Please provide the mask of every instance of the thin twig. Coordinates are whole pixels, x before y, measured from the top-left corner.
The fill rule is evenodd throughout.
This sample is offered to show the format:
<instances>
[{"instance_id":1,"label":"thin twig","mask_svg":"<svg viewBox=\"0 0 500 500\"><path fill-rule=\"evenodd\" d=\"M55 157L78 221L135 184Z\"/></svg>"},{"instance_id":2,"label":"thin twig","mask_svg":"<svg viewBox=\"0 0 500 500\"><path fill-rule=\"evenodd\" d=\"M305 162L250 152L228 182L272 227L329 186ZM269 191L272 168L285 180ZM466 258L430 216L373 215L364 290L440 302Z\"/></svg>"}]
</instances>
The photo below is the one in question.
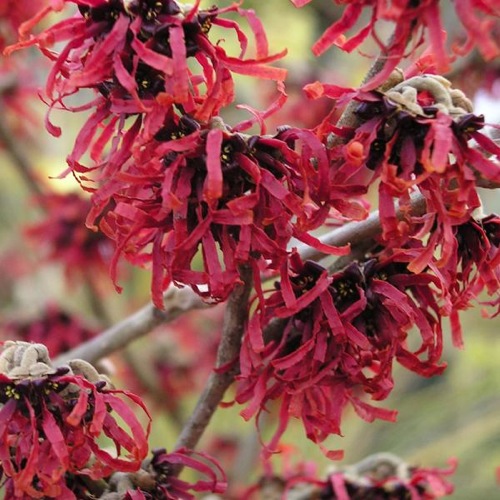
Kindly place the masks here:
<instances>
[{"instance_id":1,"label":"thin twig","mask_svg":"<svg viewBox=\"0 0 500 500\"><path fill-rule=\"evenodd\" d=\"M366 241L360 242L356 245L352 247L350 253L346 255L338 257L332 264L328 266L328 270L331 275L337 272L341 271L351 264L351 263L356 261L361 262L365 260L367 253L375 247L377 243L372 239L367 239Z\"/></svg>"},{"instance_id":2,"label":"thin twig","mask_svg":"<svg viewBox=\"0 0 500 500\"><path fill-rule=\"evenodd\" d=\"M188 310L206 307L205 303L189 288L179 289L171 286L164 294L165 309L161 310L150 304L146 306L117 324L111 327L92 339L61 355L54 361L54 365L62 365L73 359L82 359L90 363L94 363L100 359L124 347L132 341L146 334L160 324L172 321Z\"/></svg>"},{"instance_id":3,"label":"thin twig","mask_svg":"<svg viewBox=\"0 0 500 500\"><path fill-rule=\"evenodd\" d=\"M194 410L185 425L175 445L175 450L184 447L194 449L222 399L227 389L231 384L239 370L238 356L240 352L241 342L248 316L248 303L252 285L252 272L250 267L242 266L240 270L241 284L237 285L228 299L223 323L221 341L219 345L215 370L211 374Z\"/></svg>"}]
</instances>

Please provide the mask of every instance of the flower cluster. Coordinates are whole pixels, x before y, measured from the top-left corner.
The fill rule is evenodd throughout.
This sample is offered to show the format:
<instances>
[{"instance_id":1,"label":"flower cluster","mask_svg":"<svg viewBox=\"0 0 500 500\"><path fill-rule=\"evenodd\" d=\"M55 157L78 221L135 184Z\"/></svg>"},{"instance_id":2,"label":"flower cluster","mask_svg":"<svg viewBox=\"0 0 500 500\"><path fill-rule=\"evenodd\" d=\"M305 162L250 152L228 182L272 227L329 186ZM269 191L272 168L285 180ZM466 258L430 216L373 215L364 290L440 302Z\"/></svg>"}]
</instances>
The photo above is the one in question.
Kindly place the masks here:
<instances>
[{"instance_id":1,"label":"flower cluster","mask_svg":"<svg viewBox=\"0 0 500 500\"><path fill-rule=\"evenodd\" d=\"M116 208L105 212L99 226L116 244L115 263L121 254L138 263L152 261L153 275L152 291L155 303L160 306L162 292L170 282L187 283L199 293L215 300L224 300L239 280L238 266L252 261L255 265L264 261L267 267L277 269L285 258L287 245L292 236L314 245L316 240L305 232L321 224L329 213L328 200L336 194L328 190L328 165L326 155L320 142L312 133L290 128L272 137L254 136L247 138L227 130L219 120L214 120L206 127L192 119L183 117L161 130L154 141L143 147L134 160L122 168L123 174L107 183L93 198L95 206L90 212L89 223L93 223L110 205L110 196ZM203 261L202 270L194 269L193 261L199 254L200 248ZM298 153L292 148L296 139L302 142L302 150ZM310 159L311 155L318 159L314 164ZM342 252L331 248L330 253Z\"/></svg>"},{"instance_id":2,"label":"flower cluster","mask_svg":"<svg viewBox=\"0 0 500 500\"><path fill-rule=\"evenodd\" d=\"M222 9L199 10L199 1L189 8L168 0L153 3L148 0L97 2L74 0L79 12L35 36L27 37L8 51L36 44L54 63L46 90L52 107L65 106L65 99L83 89L95 90L96 98L79 109L94 109L78 136L67 162L85 188L94 192L88 224L97 226L115 241L116 250L112 274L115 279L116 263L121 254L140 265L150 263L153 269L152 290L155 304L161 307L161 293L170 282L187 284L213 300L224 300L238 279L237 266L255 256L276 261L286 253L286 245L290 238L320 224L327 214L324 206L327 172L326 156L313 166L305 154L320 144L311 133L304 154L297 153L282 139L257 137L247 140L221 126L218 112L234 100L233 72L281 82L286 71L268 65L284 54L269 55L267 41L261 25L254 13L235 5ZM228 56L219 43L213 44L209 37L212 25L236 34L241 50L239 57ZM256 57L246 57L248 39L236 22L223 16L233 12L246 18L256 40ZM23 34L44 15L68 2L62 2L47 8L23 27ZM192 261L202 250L203 271L193 270ZM256 113L256 118L239 125L238 131L265 117L266 113ZM65 41L65 47L57 56L49 47ZM87 152L95 165L87 167L80 162ZM49 130L58 135L58 130L48 122Z\"/></svg>"},{"instance_id":3,"label":"flower cluster","mask_svg":"<svg viewBox=\"0 0 500 500\"><path fill-rule=\"evenodd\" d=\"M483 132L484 118L473 114L471 104L461 91L452 88L445 78L432 75L419 75L408 79L384 91L348 91L332 86L315 83L307 88L310 96L328 95L333 98L353 99L359 103L355 111L360 126L345 133L347 142L331 149L332 166L337 175L361 177L368 186L378 182L380 216L383 229L384 245L399 246L405 244L409 237L430 234L428 243L411 264L412 271L422 271L430 262L438 245L442 242L443 248L439 265L445 265L452 251L454 227L467 221L480 205L476 182L478 177L488 182L498 183L500 179L500 148ZM406 217L403 224L396 217L395 200L404 214L410 212L411 194L419 191L425 198L426 208L424 217ZM476 142L480 148L473 146L472 141Z\"/></svg>"},{"instance_id":4,"label":"flower cluster","mask_svg":"<svg viewBox=\"0 0 500 500\"><path fill-rule=\"evenodd\" d=\"M268 401L280 399L280 426L269 446L273 450L291 417L301 418L309 439L319 443L331 434L339 434L343 409L350 403L361 417L368 421L378 418L394 420L395 412L379 408L362 401L359 397L365 392L374 400L384 400L393 388L392 369L395 360L420 375L431 376L442 372L446 365L440 363L442 336L438 305L430 290L438 280L429 274L412 275L404 262L371 260L363 265L354 263L343 271L329 275L327 270L312 262L302 262L295 253L289 269L283 269L278 289L260 302L249 324L241 356L241 372L236 401L249 403L242 414L246 419L265 410ZM277 338L263 338L263 331L274 318L284 323L283 333ZM420 333L419 345L411 350L408 333L413 326Z\"/></svg>"},{"instance_id":5,"label":"flower cluster","mask_svg":"<svg viewBox=\"0 0 500 500\"><path fill-rule=\"evenodd\" d=\"M285 54L269 55L267 41L260 22L251 11L244 10L235 5L222 9L199 10L199 1L189 7L178 4L173 0L96 1L64 0L46 8L22 28L25 33L48 12L59 9L66 3L77 4L78 12L75 16L61 21L38 35L27 38L8 51L36 44L55 63L45 88L52 107L63 106L66 98L84 89L94 89L98 96L86 105L76 109L95 109L81 131L68 161L75 171L85 174L94 167L86 168L78 163L88 149L92 159L100 165L97 179L104 179L130 155L130 147L136 138L142 142L152 138L175 108L201 122L206 122L235 99L232 72L283 81L286 71L267 65ZM229 56L221 46L210 41L209 35L212 25L236 34L242 51L237 57ZM255 58L245 58L248 41L236 22L222 17L228 12L236 12L247 19L255 35L257 48ZM50 49L55 43L67 43L57 56ZM57 136L61 131L49 123L49 130ZM111 140L111 151L104 152L105 147Z\"/></svg>"},{"instance_id":6,"label":"flower cluster","mask_svg":"<svg viewBox=\"0 0 500 500\"><path fill-rule=\"evenodd\" d=\"M385 63L384 69L367 83L372 89L386 81L391 72L406 55L419 47L426 36L429 40L431 51L440 72L448 71L452 58L447 52L445 44L445 34L439 0L425 0L416 2L392 0L335 0L340 4L346 5L342 17L327 29L313 47L314 54L319 55L334 45L349 53L360 46L370 35L385 54L390 54ZM500 55L500 45L494 34L499 25L498 20L500 10L496 0L464 0L453 4L457 15L465 31L466 39L461 46L455 43L454 48L455 53L463 54L477 47L485 59L490 60ZM386 43L380 40L375 27L382 19L394 25L393 37ZM354 27L366 9L370 10L369 22L348 39L345 33ZM301 7L311 2L311 0L291 0L295 6ZM411 44L409 51L407 44Z\"/></svg>"},{"instance_id":7,"label":"flower cluster","mask_svg":"<svg viewBox=\"0 0 500 500\"><path fill-rule=\"evenodd\" d=\"M126 401L132 403L149 415L141 400L129 392L110 389L109 383L89 364L81 360L70 361L67 367L55 368L51 365L47 350L44 345L21 342L6 342L0 360L0 457L2 474L6 479L5 490L8 498L50 498L69 499L86 498L83 478L97 479L106 477L115 471L132 472L138 470L148 451L147 439L149 428L145 431ZM115 452L102 448L101 440L105 435ZM128 426L129 431L124 430L123 425Z\"/></svg>"},{"instance_id":8,"label":"flower cluster","mask_svg":"<svg viewBox=\"0 0 500 500\"><path fill-rule=\"evenodd\" d=\"M260 294L255 312L250 320L241 353L241 372L235 401L248 404L241 414L247 419L268 410L268 403L277 400L280 406L280 425L268 448L274 450L291 417L302 420L308 439L320 443L331 434L340 434L343 409L350 404L359 416L368 421L378 418L393 420L396 412L381 409L361 400L363 394L376 401L385 399L393 388L392 369L395 361L417 374L427 377L442 373L446 365L440 361L443 344L441 318L448 316L450 320L453 344L461 349L463 343L459 312L469 308L472 302L485 290L490 296L489 305L498 309L500 303L499 244L499 217L492 215L479 220L471 219L453 228L450 252L445 264L440 266L433 258L423 271L413 272L412 265L425 248L422 242L411 240L402 248L385 248L361 263L353 263L343 270L330 274L327 269L310 261L303 262L296 253L292 255L288 268L284 266L276 290L268 295ZM326 452L330 456L339 456L339 452Z\"/></svg>"},{"instance_id":9,"label":"flower cluster","mask_svg":"<svg viewBox=\"0 0 500 500\"><path fill-rule=\"evenodd\" d=\"M45 345L51 356L54 357L75 347L81 343L93 337L97 332L84 325L80 319L67 313L54 304L49 304L41 314L31 321L19 320L9 321L2 325L6 338L13 339Z\"/></svg>"},{"instance_id":10,"label":"flower cluster","mask_svg":"<svg viewBox=\"0 0 500 500\"><path fill-rule=\"evenodd\" d=\"M38 200L46 212L44 220L26 228L26 234L32 240L46 253L47 260L61 264L68 279L75 280L86 274L102 275L107 273L114 250L112 242L101 233L92 231L85 227L85 219L91 207L90 201L76 193L62 194L53 193L45 195Z\"/></svg>"}]
</instances>

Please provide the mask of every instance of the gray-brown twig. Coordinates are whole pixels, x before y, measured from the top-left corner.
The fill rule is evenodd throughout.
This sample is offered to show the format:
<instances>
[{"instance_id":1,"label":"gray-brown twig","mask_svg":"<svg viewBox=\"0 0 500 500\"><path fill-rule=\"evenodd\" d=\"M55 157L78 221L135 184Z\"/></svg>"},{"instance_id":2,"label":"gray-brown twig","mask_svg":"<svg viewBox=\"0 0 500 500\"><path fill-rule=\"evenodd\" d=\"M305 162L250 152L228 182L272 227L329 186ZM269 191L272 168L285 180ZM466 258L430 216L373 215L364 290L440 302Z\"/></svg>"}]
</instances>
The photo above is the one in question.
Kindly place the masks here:
<instances>
[{"instance_id":1,"label":"gray-brown twig","mask_svg":"<svg viewBox=\"0 0 500 500\"><path fill-rule=\"evenodd\" d=\"M189 310L206 307L205 303L189 288L178 289L172 286L164 293L164 301L165 309L161 310L149 304L127 318L106 330L96 337L61 355L53 362L57 367L72 359L78 358L93 363L106 356L124 347L132 341L148 333L154 328L159 325L173 320Z\"/></svg>"},{"instance_id":2,"label":"gray-brown twig","mask_svg":"<svg viewBox=\"0 0 500 500\"><path fill-rule=\"evenodd\" d=\"M175 445L176 450L183 447L194 449L223 397L226 390L230 386L239 370L238 356L240 352L241 342L248 316L249 298L252 287L252 269L243 265L240 269L240 276L242 283L236 286L228 299L223 323L221 339L218 350L215 370L211 373L204 390L199 399L194 410L185 425Z\"/></svg>"}]
</instances>

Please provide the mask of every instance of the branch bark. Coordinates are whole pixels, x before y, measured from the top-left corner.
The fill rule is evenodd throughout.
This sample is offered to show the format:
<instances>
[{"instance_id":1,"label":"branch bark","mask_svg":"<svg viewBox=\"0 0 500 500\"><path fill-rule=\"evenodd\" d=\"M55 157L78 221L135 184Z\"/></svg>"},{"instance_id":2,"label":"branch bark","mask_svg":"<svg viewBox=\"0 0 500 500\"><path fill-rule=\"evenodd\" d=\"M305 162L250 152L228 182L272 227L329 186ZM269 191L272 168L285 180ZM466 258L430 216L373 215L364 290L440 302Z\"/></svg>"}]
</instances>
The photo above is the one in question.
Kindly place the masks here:
<instances>
[{"instance_id":1,"label":"branch bark","mask_svg":"<svg viewBox=\"0 0 500 500\"><path fill-rule=\"evenodd\" d=\"M53 361L55 366L60 366L72 359L82 359L90 363L94 363L100 359L124 347L132 341L146 334L160 324L172 321L188 310L203 308L208 306L190 288L179 289L172 286L164 293L164 301L165 309L161 310L149 304L127 318L106 330L96 337L61 355Z\"/></svg>"},{"instance_id":2,"label":"branch bark","mask_svg":"<svg viewBox=\"0 0 500 500\"><path fill-rule=\"evenodd\" d=\"M239 370L238 358L240 353L241 341L248 318L248 303L253 283L252 276L252 269L248 266L241 266L240 271L241 284L236 286L228 300L223 323L221 340L218 350L215 370L211 373L204 390L199 399L194 410L175 444L175 450L184 447L194 449L222 399L226 390L230 386Z\"/></svg>"}]
</instances>

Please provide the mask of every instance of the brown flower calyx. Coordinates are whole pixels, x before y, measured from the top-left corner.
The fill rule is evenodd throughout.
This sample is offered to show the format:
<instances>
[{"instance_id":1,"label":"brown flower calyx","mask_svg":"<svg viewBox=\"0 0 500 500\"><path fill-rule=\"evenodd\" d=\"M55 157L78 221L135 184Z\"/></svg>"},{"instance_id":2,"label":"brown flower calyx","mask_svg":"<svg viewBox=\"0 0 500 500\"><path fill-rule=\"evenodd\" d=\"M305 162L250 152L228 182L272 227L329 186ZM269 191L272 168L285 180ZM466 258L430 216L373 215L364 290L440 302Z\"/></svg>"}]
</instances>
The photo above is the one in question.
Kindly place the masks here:
<instances>
[{"instance_id":1,"label":"brown flower calyx","mask_svg":"<svg viewBox=\"0 0 500 500\"><path fill-rule=\"evenodd\" d=\"M3 346L3 351L0 355L0 373L5 375L14 380L21 380L31 378L41 378L56 374L59 368L54 367L50 359L47 348L44 344L19 341L6 341ZM89 363L80 359L70 360L63 368L67 368L69 375L73 375L80 376L92 383L105 382L107 387L111 389L111 385L107 377L98 373L96 369Z\"/></svg>"},{"instance_id":2,"label":"brown flower calyx","mask_svg":"<svg viewBox=\"0 0 500 500\"><path fill-rule=\"evenodd\" d=\"M155 475L142 468L137 471L131 473L119 472L115 472L110 478L108 482L108 487L99 500L122 500L128 492L139 489L145 491L154 491L156 483ZM145 460L146 464L149 460Z\"/></svg>"},{"instance_id":3,"label":"brown flower calyx","mask_svg":"<svg viewBox=\"0 0 500 500\"><path fill-rule=\"evenodd\" d=\"M7 375L10 379L21 379L37 377L41 377L55 373L56 369L52 366L47 349L43 344L35 344L27 342L17 341L6 341L3 346L3 351L0 357L0 373Z\"/></svg>"},{"instance_id":4,"label":"brown flower calyx","mask_svg":"<svg viewBox=\"0 0 500 500\"><path fill-rule=\"evenodd\" d=\"M331 469L331 472L342 472L348 481L355 484L370 486L374 481L379 482L383 482L392 477L407 481L411 476L411 467L399 457L391 453L383 452L379 452L371 455L354 464L343 467Z\"/></svg>"},{"instance_id":5,"label":"brown flower calyx","mask_svg":"<svg viewBox=\"0 0 500 500\"><path fill-rule=\"evenodd\" d=\"M431 107L449 115L456 119L462 116L473 112L472 102L468 99L462 91L451 87L451 82L442 76L426 74L414 77L401 82L384 92L385 96L393 103L401 107L406 111L414 115L426 116L430 116L426 109L426 106L422 106L418 100L419 93L424 92L431 95L434 101Z\"/></svg>"}]
</instances>

